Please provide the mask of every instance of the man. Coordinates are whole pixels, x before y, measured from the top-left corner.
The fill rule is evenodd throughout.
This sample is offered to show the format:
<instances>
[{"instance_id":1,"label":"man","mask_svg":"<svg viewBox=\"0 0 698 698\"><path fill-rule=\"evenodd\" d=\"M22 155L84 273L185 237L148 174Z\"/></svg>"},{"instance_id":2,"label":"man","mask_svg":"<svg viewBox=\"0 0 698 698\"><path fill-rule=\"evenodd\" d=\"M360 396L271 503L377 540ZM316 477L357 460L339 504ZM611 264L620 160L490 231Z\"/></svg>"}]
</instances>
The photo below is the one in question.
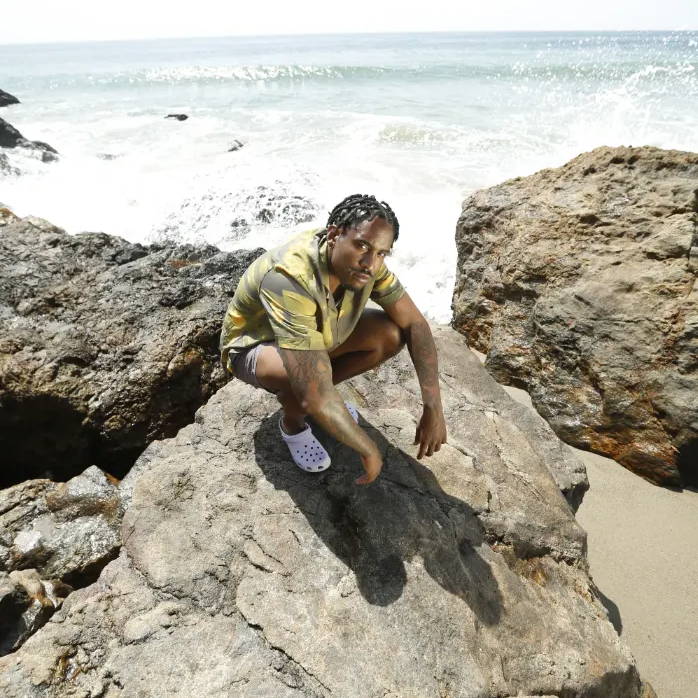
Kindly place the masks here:
<instances>
[{"instance_id":1,"label":"man","mask_svg":"<svg viewBox=\"0 0 698 698\"><path fill-rule=\"evenodd\" d=\"M389 205L367 195L352 195L343 200L331 212L325 229L302 233L283 246L266 252L246 270L225 315L220 343L223 364L236 378L275 393L284 410L278 426L296 464L308 472L322 471L331 465L329 456L304 420L308 414L330 435L359 452L365 472L355 483L367 484L376 479L383 465L377 445L359 425L355 408L342 401L334 385L373 368L407 346L419 380L424 410L415 434L415 444L419 444L418 458L430 456L446 442L446 429L440 397L436 348L427 322L395 276L384 265L399 232L399 222ZM383 310L365 308L370 297Z\"/></svg>"}]
</instances>

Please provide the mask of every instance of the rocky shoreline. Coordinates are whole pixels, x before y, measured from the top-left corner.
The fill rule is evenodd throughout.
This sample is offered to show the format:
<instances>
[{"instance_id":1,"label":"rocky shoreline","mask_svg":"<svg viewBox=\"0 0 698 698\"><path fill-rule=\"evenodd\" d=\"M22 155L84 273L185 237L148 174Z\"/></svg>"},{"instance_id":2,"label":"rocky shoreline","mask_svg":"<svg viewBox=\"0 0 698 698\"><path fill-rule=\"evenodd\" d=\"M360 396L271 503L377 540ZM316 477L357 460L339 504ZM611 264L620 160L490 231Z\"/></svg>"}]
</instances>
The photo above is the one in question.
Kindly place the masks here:
<instances>
[{"instance_id":1,"label":"rocky shoreline","mask_svg":"<svg viewBox=\"0 0 698 698\"><path fill-rule=\"evenodd\" d=\"M420 392L405 352L378 370L342 385L385 454L385 471L370 489L351 484L361 465L353 452L325 439L335 466L316 478L294 470L275 435L276 401L234 381L226 385L216 353L220 319L242 271L261 251L224 253L210 246L137 245L100 233L69 235L42 219L18 217L0 208L0 448L6 463L0 495L0 652L0 689L5 696L142 695L409 696L549 696L638 698L652 695L608 618L604 599L588 573L586 535L573 516L588 486L585 470L540 416L517 404L496 384L454 329L435 328L450 443L425 466L409 455ZM614 335L613 297L585 315L580 279L607 293L639 249L643 256L642 308L682 318L664 360L653 363L653 385L681 386L654 416L677 453L691 454L695 408L678 398L695 385L693 297L682 274L695 273L694 232L695 157L650 149L599 149L564 166L477 193L465 203L458 229L459 276L454 297L454 324L475 347L490 351L486 365L499 377L529 387L553 429L573 442L575 412L617 415L623 403L608 386L637 387L638 367L616 359L601 367L590 361L613 356L613 342L653 342L643 322ZM597 448L594 432L620 443L651 443L636 410L621 439L608 423L579 420L589 448ZM651 216L634 219L648 234L623 235L629 207L643 210L644 191L653 197ZM638 469L641 475L676 484L677 458L671 471ZM629 176L634 200L623 203L616 191ZM584 177L580 198L597 206L580 214L574 192ZM576 337L600 338L581 349L567 334ZM594 394L582 383L594 370Z\"/></svg>"}]
</instances>

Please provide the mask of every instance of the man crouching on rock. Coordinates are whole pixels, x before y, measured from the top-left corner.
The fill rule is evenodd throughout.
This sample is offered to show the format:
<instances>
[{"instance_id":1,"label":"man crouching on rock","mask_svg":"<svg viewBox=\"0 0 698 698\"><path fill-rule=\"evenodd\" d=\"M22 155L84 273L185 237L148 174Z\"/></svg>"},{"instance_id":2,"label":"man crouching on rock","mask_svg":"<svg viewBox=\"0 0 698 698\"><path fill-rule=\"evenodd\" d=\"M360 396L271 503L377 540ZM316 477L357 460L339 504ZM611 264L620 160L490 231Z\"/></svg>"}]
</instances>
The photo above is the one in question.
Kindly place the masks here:
<instances>
[{"instance_id":1,"label":"man crouching on rock","mask_svg":"<svg viewBox=\"0 0 698 698\"><path fill-rule=\"evenodd\" d=\"M377 445L359 425L355 407L342 401L334 385L373 368L399 352L406 343L419 380L424 410L415 434L415 444L419 444L418 458L435 453L447 439L438 381L437 353L429 325L394 274L384 264L399 233L399 222L388 204L368 195L350 195L333 209L324 229L304 232L280 247L268 251L252 263L242 277L224 318L220 344L223 364L238 379L274 393L284 410L278 426L296 464L308 473L326 470L331 465L330 456L315 437L304 417L309 414L328 434L359 452L365 472L355 483L365 485L376 479L383 465ZM383 309L365 309L369 298Z\"/></svg>"}]
</instances>

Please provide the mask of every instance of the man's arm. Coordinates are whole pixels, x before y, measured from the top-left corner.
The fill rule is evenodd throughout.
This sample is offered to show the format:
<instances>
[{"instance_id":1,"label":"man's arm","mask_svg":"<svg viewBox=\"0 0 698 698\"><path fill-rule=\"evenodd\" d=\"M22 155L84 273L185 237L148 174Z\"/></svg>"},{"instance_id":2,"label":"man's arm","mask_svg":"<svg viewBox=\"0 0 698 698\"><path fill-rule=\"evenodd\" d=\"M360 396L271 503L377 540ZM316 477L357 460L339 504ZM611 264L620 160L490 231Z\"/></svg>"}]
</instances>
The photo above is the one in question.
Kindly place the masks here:
<instances>
[{"instance_id":1,"label":"man's arm","mask_svg":"<svg viewBox=\"0 0 698 698\"><path fill-rule=\"evenodd\" d=\"M417 308L408 294L404 293L395 303L384 307L385 311L403 331L409 352L416 371L421 390L423 403L423 413L415 434L415 444L419 444L418 458L433 455L447 439L446 427L441 400L438 375L438 361L436 348L428 322Z\"/></svg>"},{"instance_id":2,"label":"man's arm","mask_svg":"<svg viewBox=\"0 0 698 698\"><path fill-rule=\"evenodd\" d=\"M382 467L382 458L374 441L353 421L332 381L332 367L327 352L320 350L294 350L281 348L279 350L292 390L303 410L322 426L328 434L357 451L362 458L365 474L356 480L357 484L367 484L377 477Z\"/></svg>"}]
</instances>

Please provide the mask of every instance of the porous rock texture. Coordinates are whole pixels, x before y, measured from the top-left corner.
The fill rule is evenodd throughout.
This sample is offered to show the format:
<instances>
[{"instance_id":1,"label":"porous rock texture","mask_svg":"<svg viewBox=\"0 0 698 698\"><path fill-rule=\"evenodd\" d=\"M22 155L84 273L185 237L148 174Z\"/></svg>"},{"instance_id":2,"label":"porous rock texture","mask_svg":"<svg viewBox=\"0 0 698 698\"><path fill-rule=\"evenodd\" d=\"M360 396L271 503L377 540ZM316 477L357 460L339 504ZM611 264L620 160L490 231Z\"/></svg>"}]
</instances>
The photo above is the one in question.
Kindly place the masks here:
<instances>
[{"instance_id":1,"label":"porous rock texture","mask_svg":"<svg viewBox=\"0 0 698 698\"><path fill-rule=\"evenodd\" d=\"M0 491L0 572L33 568L44 578L57 578L75 587L94 581L105 564L116 557L121 543L120 529L123 510L118 484L94 466L65 483L46 480L31 480Z\"/></svg>"},{"instance_id":2,"label":"porous rock texture","mask_svg":"<svg viewBox=\"0 0 698 698\"><path fill-rule=\"evenodd\" d=\"M559 169L546 170L477 192L465 201L457 229L458 268L453 301L453 326L466 336L471 346L487 354L486 367L501 382L526 388L539 412L565 442L611 457L652 482L669 485L698 483L698 245L698 154L652 148L604 147L577 157Z\"/></svg>"},{"instance_id":3,"label":"porous rock texture","mask_svg":"<svg viewBox=\"0 0 698 698\"><path fill-rule=\"evenodd\" d=\"M570 482L584 483L584 468L538 416L516 404L493 382L457 333L445 328L436 331L449 443L424 464L415 460L412 442L419 413L419 388L406 351L375 372L340 386L343 394L358 404L363 424L379 445L386 463L378 480L366 488L353 484L362 467L356 453L322 436L334 462L328 472L312 475L295 468L278 433L278 405L273 397L235 380L220 390L173 439L153 442L121 484L127 504L120 557L107 566L96 583L71 594L53 618L15 653L0 659L0 693L5 696L315 696L499 698L524 695L608 698L637 698L642 689L633 660L610 624L586 569L585 537L551 473Z\"/></svg>"},{"instance_id":4,"label":"porous rock texture","mask_svg":"<svg viewBox=\"0 0 698 698\"><path fill-rule=\"evenodd\" d=\"M100 233L69 234L38 218L19 219L6 209L0 209L0 455L0 487L35 478L66 480L93 464L121 478L150 441L172 435L192 420L195 411L225 381L217 348L221 319L242 272L261 251L224 253L211 246L140 245Z\"/></svg>"},{"instance_id":5,"label":"porous rock texture","mask_svg":"<svg viewBox=\"0 0 698 698\"><path fill-rule=\"evenodd\" d=\"M15 650L28 637L46 622L71 590L94 582L106 564L117 556L121 545L121 524L123 509L118 483L93 466L64 484L46 480L31 480L0 491L0 588L4 589L0 597L0 654Z\"/></svg>"},{"instance_id":6,"label":"porous rock texture","mask_svg":"<svg viewBox=\"0 0 698 698\"><path fill-rule=\"evenodd\" d=\"M38 629L43 626L72 590L70 586L56 579L48 580L42 579L35 569L23 569L7 573L0 570L0 656L15 650Z\"/></svg>"}]
</instances>

